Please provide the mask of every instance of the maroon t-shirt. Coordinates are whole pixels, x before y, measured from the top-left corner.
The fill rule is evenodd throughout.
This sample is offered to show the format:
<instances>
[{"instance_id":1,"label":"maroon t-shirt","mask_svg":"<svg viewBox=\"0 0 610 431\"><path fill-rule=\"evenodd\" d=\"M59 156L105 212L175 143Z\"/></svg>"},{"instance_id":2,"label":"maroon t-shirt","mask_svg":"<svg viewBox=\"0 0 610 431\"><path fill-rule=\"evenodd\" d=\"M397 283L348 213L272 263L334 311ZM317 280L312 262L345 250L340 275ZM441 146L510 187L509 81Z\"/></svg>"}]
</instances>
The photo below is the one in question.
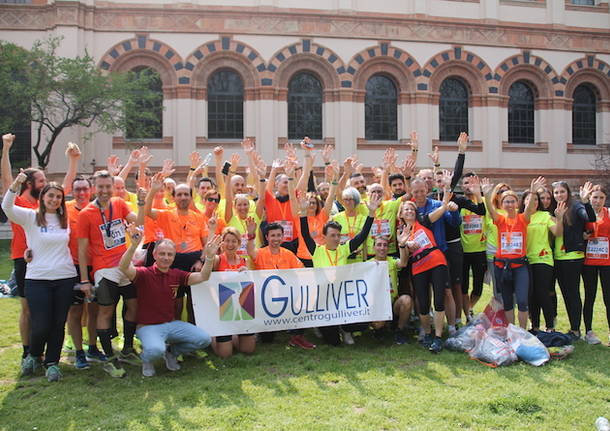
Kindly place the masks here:
<instances>
[{"instance_id":1,"label":"maroon t-shirt","mask_svg":"<svg viewBox=\"0 0 610 431\"><path fill-rule=\"evenodd\" d=\"M136 276L133 282L137 289L137 323L144 325L159 324L174 321L174 301L178 288L187 284L190 273L174 268L164 272L160 271L155 263L152 267L136 267Z\"/></svg>"}]
</instances>

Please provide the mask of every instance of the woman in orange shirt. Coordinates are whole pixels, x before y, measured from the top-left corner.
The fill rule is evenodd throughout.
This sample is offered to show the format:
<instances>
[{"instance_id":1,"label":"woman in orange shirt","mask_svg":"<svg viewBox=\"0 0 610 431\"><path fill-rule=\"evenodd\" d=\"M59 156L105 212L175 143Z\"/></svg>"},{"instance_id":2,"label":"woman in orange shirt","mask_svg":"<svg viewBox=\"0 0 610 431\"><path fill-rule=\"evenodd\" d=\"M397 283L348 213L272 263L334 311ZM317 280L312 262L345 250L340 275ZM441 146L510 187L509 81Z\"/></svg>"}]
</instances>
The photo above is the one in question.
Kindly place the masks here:
<instances>
[{"instance_id":1,"label":"woman in orange shirt","mask_svg":"<svg viewBox=\"0 0 610 431\"><path fill-rule=\"evenodd\" d=\"M526 248L526 234L531 215L536 211L535 199L529 199L523 213L519 213L519 200L515 192L508 190L501 194L498 200L501 209L505 211L506 215L500 214L492 198L493 186L488 179L483 179L482 186L489 215L497 227L497 247L494 259L494 267L495 277L504 305L504 309L510 322L515 323L513 298L515 295L517 300L519 325L526 330L528 317L529 274L527 265ZM544 187L545 181L543 176L531 181L530 193L535 193L540 187Z\"/></svg>"}]
</instances>

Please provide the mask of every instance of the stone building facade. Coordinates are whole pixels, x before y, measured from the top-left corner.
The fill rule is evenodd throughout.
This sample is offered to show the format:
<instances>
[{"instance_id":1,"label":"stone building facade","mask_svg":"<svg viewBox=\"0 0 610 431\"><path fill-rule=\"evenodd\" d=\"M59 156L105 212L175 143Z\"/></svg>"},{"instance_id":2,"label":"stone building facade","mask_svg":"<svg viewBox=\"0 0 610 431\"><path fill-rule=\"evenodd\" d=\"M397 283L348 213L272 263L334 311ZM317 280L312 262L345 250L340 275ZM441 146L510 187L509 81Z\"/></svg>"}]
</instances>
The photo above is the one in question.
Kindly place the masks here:
<instances>
[{"instance_id":1,"label":"stone building facade","mask_svg":"<svg viewBox=\"0 0 610 431\"><path fill-rule=\"evenodd\" d=\"M435 145L440 146L442 166L451 167L455 156L455 131L466 125L472 140L466 168L522 184L534 174L543 173L551 178L565 178L576 181L596 175L593 166L594 155L610 143L610 16L608 0L312 0L305 2L287 0L95 1L0 0L0 38L26 46L51 34L64 36L58 54L70 57L89 52L104 71L123 71L146 67L158 72L163 96L162 127L158 136L138 139L98 134L84 147L81 171L90 172L112 153L125 157L131 145L144 141L155 154L153 165L160 165L164 158L173 158L185 171L191 151L206 152L219 143L230 151L240 151L239 138L252 137L268 161L280 154L283 142L296 139L304 120L318 143L333 143L340 159L356 152L366 165L381 165L384 149L391 145L405 153L411 130L418 130L421 144L418 166L428 165L426 154ZM56 148L49 167L50 173L66 171L62 151ZM86 131L75 130L60 137L62 142L81 139ZM224 113L231 117L228 123L218 117Z\"/></svg>"}]
</instances>

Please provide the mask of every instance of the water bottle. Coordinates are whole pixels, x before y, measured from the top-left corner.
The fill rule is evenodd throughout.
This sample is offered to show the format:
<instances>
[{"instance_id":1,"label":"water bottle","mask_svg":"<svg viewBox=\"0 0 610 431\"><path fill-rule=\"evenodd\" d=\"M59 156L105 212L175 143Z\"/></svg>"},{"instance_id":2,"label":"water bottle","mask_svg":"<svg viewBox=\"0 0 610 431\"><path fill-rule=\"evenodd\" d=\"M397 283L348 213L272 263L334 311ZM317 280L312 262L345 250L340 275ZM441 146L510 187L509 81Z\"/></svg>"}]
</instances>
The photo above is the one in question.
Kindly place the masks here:
<instances>
[{"instance_id":1,"label":"water bottle","mask_svg":"<svg viewBox=\"0 0 610 431\"><path fill-rule=\"evenodd\" d=\"M204 167L208 166L212 158L212 153L208 153L205 157L202 163L202 164Z\"/></svg>"},{"instance_id":2,"label":"water bottle","mask_svg":"<svg viewBox=\"0 0 610 431\"><path fill-rule=\"evenodd\" d=\"M596 421L595 420L595 424L597 431L610 431L610 424L608 420L604 417L598 417Z\"/></svg>"}]
</instances>

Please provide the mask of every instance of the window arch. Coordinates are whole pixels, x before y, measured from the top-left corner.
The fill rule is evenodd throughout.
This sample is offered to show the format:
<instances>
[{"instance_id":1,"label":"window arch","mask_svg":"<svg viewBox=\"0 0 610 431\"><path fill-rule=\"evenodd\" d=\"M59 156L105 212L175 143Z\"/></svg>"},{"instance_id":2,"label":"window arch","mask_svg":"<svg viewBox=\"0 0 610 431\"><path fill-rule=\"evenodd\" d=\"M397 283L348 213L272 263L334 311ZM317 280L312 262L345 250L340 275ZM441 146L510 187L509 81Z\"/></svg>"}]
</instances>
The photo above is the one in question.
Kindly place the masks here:
<instances>
[{"instance_id":1,"label":"window arch","mask_svg":"<svg viewBox=\"0 0 610 431\"><path fill-rule=\"evenodd\" d=\"M214 72L210 77L207 84L208 124L208 138L213 139L243 139L243 112L244 86L241 77L235 72L231 70L225 69Z\"/></svg>"},{"instance_id":2,"label":"window arch","mask_svg":"<svg viewBox=\"0 0 610 431\"><path fill-rule=\"evenodd\" d=\"M592 88L587 84L581 84L576 87L573 94L572 123L572 143L584 145L596 145L596 96Z\"/></svg>"},{"instance_id":3,"label":"window arch","mask_svg":"<svg viewBox=\"0 0 610 431\"><path fill-rule=\"evenodd\" d=\"M368 79L366 85L365 108L365 140L397 140L397 90L393 81L389 78L383 75L374 75Z\"/></svg>"},{"instance_id":4,"label":"window arch","mask_svg":"<svg viewBox=\"0 0 610 431\"><path fill-rule=\"evenodd\" d=\"M126 123L125 137L128 139L162 139L163 111L163 88L161 76L155 69L147 66L138 66L130 70L133 74L134 79L138 79L142 78L147 80L148 88L152 94L148 95L136 95L134 108L138 113L138 117L131 119L128 113Z\"/></svg>"},{"instance_id":5,"label":"window arch","mask_svg":"<svg viewBox=\"0 0 610 431\"><path fill-rule=\"evenodd\" d=\"M535 123L534 118L535 108L534 101L535 103L534 93L530 86L523 81L517 81L511 85L509 90L508 117L508 143L535 143Z\"/></svg>"},{"instance_id":6,"label":"window arch","mask_svg":"<svg viewBox=\"0 0 610 431\"><path fill-rule=\"evenodd\" d=\"M313 139L322 139L322 107L323 99L321 82L313 74L306 72L299 72L292 77L288 85L288 139L302 139L305 135Z\"/></svg>"},{"instance_id":7,"label":"window arch","mask_svg":"<svg viewBox=\"0 0 610 431\"><path fill-rule=\"evenodd\" d=\"M440 141L455 141L461 132L468 132L468 106L469 92L465 84L459 79L451 77L444 80L440 86L439 121Z\"/></svg>"}]
</instances>

